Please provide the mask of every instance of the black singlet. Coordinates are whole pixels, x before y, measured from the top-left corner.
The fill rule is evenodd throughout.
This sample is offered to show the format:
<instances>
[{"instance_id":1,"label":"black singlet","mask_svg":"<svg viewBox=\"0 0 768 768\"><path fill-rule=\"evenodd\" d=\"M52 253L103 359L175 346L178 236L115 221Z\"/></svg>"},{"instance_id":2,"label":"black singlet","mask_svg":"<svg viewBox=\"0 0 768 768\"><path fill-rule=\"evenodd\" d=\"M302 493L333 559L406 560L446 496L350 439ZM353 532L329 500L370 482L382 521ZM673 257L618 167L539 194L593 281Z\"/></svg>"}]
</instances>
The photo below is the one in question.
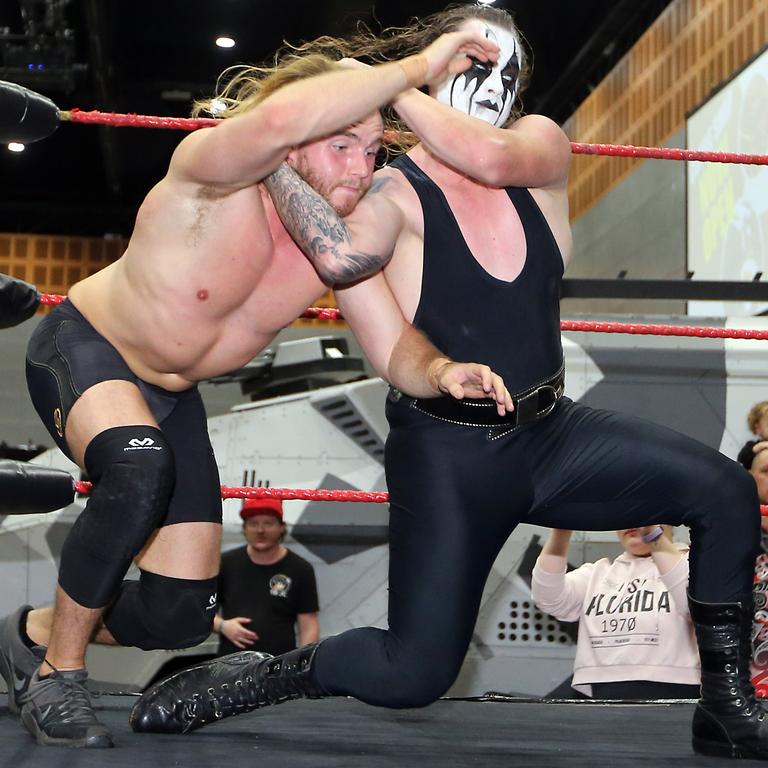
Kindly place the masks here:
<instances>
[{"instance_id":1,"label":"black singlet","mask_svg":"<svg viewBox=\"0 0 768 768\"><path fill-rule=\"evenodd\" d=\"M521 391L555 374L563 363L559 321L560 284L563 272L562 256L546 220L527 189L509 187L506 191L521 220L527 244L526 262L516 280L506 281L492 276L479 264L468 247L443 192L409 157L402 155L389 165L404 174L419 196L424 216L424 259L421 297L413 322L444 353L456 360L474 360L488 365L503 377L511 392Z\"/></svg>"},{"instance_id":2,"label":"black singlet","mask_svg":"<svg viewBox=\"0 0 768 768\"><path fill-rule=\"evenodd\" d=\"M755 482L742 467L711 448L661 425L561 398L550 415L496 438L488 429L434 417L413 405L418 402L391 390L387 404L386 480L390 498L389 535L388 628L355 628L325 639L317 651L315 674L319 687L335 695L347 695L375 705L401 708L422 706L445 694L458 676L475 630L486 581L505 542L519 523L573 530L612 530L664 523L691 527L689 592L695 599L709 603L738 602L751 592L760 528ZM469 252L442 193L408 159L395 161L419 193L425 216L424 273L416 322L449 355L491 364L515 390L558 371L562 358L556 294L563 266L543 216L525 189L506 190L521 217L528 245L526 264L516 281L504 282L488 275ZM492 597L485 609L494 611Z\"/></svg>"}]
</instances>

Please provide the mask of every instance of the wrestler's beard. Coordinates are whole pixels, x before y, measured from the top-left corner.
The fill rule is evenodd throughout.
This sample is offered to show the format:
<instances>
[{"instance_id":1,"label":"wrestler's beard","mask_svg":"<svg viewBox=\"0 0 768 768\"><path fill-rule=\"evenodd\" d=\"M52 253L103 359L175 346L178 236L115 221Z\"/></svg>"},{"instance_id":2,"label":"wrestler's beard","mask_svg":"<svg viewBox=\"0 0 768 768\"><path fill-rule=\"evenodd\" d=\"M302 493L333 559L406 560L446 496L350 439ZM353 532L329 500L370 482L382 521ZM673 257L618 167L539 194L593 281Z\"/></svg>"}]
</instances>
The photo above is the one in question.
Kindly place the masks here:
<instances>
[{"instance_id":1,"label":"wrestler's beard","mask_svg":"<svg viewBox=\"0 0 768 768\"><path fill-rule=\"evenodd\" d=\"M294 170L330 205L331 205L339 216L344 217L352 213L357 204L367 190L367 186L362 185L352 180L345 180L336 183L327 181L323 179L306 166L302 167L297 166ZM339 186L360 187L360 196L356 199L350 200L344 203L336 203L331 201L330 197L334 190Z\"/></svg>"}]
</instances>

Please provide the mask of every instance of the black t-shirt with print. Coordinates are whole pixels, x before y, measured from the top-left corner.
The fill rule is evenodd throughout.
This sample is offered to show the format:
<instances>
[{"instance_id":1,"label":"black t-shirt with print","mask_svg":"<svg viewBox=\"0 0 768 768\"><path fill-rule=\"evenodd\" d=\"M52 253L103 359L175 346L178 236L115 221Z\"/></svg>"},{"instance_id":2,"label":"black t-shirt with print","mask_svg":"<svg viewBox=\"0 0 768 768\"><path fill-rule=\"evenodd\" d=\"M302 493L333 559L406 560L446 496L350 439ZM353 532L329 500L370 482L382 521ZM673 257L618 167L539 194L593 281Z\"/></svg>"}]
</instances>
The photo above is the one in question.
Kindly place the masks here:
<instances>
[{"instance_id":1,"label":"black t-shirt with print","mask_svg":"<svg viewBox=\"0 0 768 768\"><path fill-rule=\"evenodd\" d=\"M296 647L295 623L297 614L318 612L318 601L315 575L312 565L305 559L290 551L278 562L270 565L259 565L252 562L247 553L247 547L241 547L222 554L218 588L218 603L223 620L240 616L251 618L251 623L247 627L260 636L249 649L274 654L283 653ZM220 639L219 653L226 654L239 650L223 634Z\"/></svg>"}]
</instances>

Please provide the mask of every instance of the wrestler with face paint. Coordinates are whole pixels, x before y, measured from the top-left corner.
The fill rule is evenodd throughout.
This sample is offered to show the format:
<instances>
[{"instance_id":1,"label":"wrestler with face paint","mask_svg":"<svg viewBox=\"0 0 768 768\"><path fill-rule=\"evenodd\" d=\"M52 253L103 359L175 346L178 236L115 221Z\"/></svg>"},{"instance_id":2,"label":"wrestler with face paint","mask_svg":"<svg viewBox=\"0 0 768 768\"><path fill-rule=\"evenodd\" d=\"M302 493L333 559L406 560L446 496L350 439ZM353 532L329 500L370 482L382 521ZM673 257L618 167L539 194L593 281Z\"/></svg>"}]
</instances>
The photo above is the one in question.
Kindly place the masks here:
<instances>
[{"instance_id":1,"label":"wrestler with face paint","mask_svg":"<svg viewBox=\"0 0 768 768\"><path fill-rule=\"evenodd\" d=\"M432 94L440 101L472 116L477 117L497 127L503 127L509 118L518 92L518 82L523 56L522 46L518 37L513 31L479 18L472 18L463 23L459 29L473 29L498 45L499 55L496 63L473 60L472 66L464 72L447 78L435 88Z\"/></svg>"},{"instance_id":2,"label":"wrestler with face paint","mask_svg":"<svg viewBox=\"0 0 768 768\"><path fill-rule=\"evenodd\" d=\"M365 349L391 350L392 306L452 359L480 359L500 373L516 401L512 414L498 414L478 402L408 396L394 389L387 397L386 413L390 428L385 449L386 480L389 491L389 608L387 629L358 626L234 679L222 669L181 698L177 682L201 667L171 677L157 719L167 722L173 710L191 718L181 732L247 709L299 696L350 695L370 704L398 708L423 706L443 695L457 678L472 638L486 581L499 552L518 522L572 530L637 529L660 521L691 526L690 608L702 653L702 701L694 714L693 748L704 753L768 758L768 720L749 683L750 603L759 529L755 484L740 466L713 449L658 425L562 398L564 361L559 324L560 285L572 248L568 209L569 139L559 126L544 115L518 115L513 103L526 86L526 64L513 16L500 9L470 4L453 7L387 35L366 37L343 50L351 58L387 59L400 50L419 50L444 32L479 30L492 64L460 62L451 75L435 79L430 95L414 87L397 93L391 105L419 142L375 174L367 192L344 218L345 237L356 252L388 255L383 272L335 291L339 307ZM311 246L314 229L298 227L291 233L304 251ZM389 358L415 354L399 342ZM237 702L230 692L244 686Z\"/></svg>"}]
</instances>

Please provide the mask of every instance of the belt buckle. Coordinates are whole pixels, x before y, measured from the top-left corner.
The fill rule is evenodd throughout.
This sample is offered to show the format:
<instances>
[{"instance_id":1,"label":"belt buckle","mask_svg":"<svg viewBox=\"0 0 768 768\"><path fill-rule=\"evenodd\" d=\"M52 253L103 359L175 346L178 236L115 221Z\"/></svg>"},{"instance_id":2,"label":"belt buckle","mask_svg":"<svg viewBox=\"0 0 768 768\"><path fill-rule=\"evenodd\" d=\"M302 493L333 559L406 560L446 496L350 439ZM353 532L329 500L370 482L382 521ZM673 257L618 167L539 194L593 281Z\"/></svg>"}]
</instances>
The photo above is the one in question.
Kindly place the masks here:
<instances>
[{"instance_id":1,"label":"belt buckle","mask_svg":"<svg viewBox=\"0 0 768 768\"><path fill-rule=\"evenodd\" d=\"M549 384L544 384L519 399L516 405L516 414L517 412L516 424L521 425L530 423L547 416L552 412L557 404L561 393L560 388ZM543 408L539 409L539 401L541 393L550 393L552 397L552 402Z\"/></svg>"},{"instance_id":2,"label":"belt buckle","mask_svg":"<svg viewBox=\"0 0 768 768\"><path fill-rule=\"evenodd\" d=\"M522 425L530 423L534 421L538 418L538 398L539 388L529 393L518 399L515 408L516 417L515 421L516 425Z\"/></svg>"},{"instance_id":3,"label":"belt buckle","mask_svg":"<svg viewBox=\"0 0 768 768\"><path fill-rule=\"evenodd\" d=\"M552 402L543 409L537 412L537 417L542 418L549 415L554 409L557 404L561 393L559 387L557 388L551 385L544 385L536 391L537 396L541 391L549 390L552 394Z\"/></svg>"}]
</instances>

